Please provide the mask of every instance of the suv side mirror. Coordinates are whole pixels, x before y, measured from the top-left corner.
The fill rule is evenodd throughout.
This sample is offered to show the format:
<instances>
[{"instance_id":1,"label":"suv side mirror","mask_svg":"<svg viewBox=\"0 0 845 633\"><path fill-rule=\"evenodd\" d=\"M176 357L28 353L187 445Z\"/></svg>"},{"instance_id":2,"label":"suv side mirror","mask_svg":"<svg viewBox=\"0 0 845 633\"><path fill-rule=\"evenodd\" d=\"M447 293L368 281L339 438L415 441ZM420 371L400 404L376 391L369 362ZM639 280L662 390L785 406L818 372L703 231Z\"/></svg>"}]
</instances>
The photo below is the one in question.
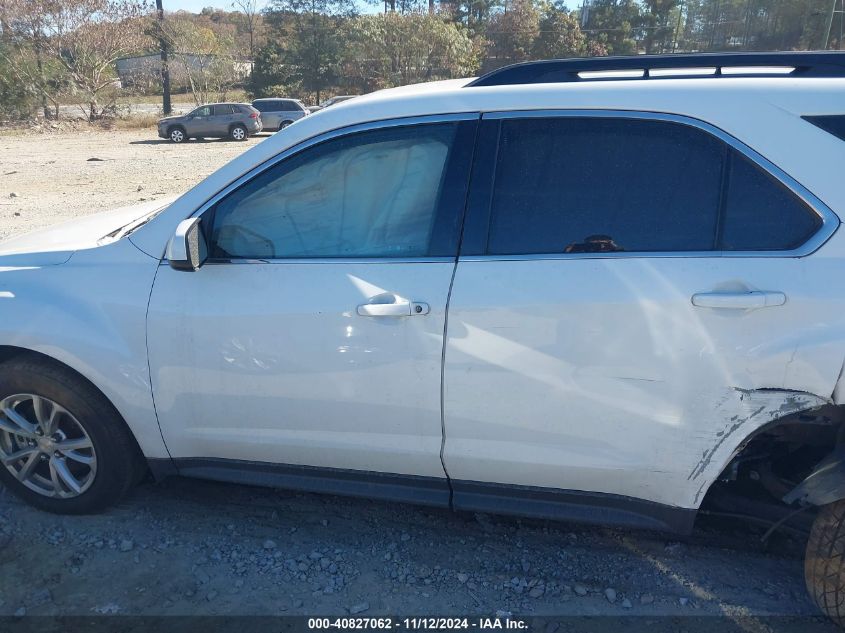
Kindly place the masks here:
<instances>
[{"instance_id":1,"label":"suv side mirror","mask_svg":"<svg viewBox=\"0 0 845 633\"><path fill-rule=\"evenodd\" d=\"M171 267L181 271L197 271L208 258L208 247L201 226L201 218L197 217L183 220L178 226L166 249L166 257Z\"/></svg>"}]
</instances>

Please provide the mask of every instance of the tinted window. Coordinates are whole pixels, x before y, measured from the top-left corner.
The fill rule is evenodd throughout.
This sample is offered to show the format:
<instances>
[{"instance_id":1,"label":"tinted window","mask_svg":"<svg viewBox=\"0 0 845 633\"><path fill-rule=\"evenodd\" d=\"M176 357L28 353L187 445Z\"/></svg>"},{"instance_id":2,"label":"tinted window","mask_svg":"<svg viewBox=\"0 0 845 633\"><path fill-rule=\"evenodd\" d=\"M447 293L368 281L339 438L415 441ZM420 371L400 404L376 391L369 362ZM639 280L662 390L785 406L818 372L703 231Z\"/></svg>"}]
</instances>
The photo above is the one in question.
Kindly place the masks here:
<instances>
[{"instance_id":1,"label":"tinted window","mask_svg":"<svg viewBox=\"0 0 845 633\"><path fill-rule=\"evenodd\" d=\"M272 112L297 111L301 109L294 101L286 100L275 100L271 101L257 101L252 104L261 112Z\"/></svg>"},{"instance_id":2,"label":"tinted window","mask_svg":"<svg viewBox=\"0 0 845 633\"><path fill-rule=\"evenodd\" d=\"M191 114L193 116L197 116L202 117L211 116L211 106L203 106L194 110Z\"/></svg>"},{"instance_id":3,"label":"tinted window","mask_svg":"<svg viewBox=\"0 0 845 633\"><path fill-rule=\"evenodd\" d=\"M327 141L282 161L223 199L215 208L212 234L213 256L234 258L387 257L424 256L428 253L446 166L457 127L453 123L371 131Z\"/></svg>"},{"instance_id":4,"label":"tinted window","mask_svg":"<svg viewBox=\"0 0 845 633\"><path fill-rule=\"evenodd\" d=\"M786 250L798 247L817 231L821 224L820 217L782 184L738 152L733 152L729 172L725 213L723 222L721 246L722 250Z\"/></svg>"},{"instance_id":5,"label":"tinted window","mask_svg":"<svg viewBox=\"0 0 845 633\"><path fill-rule=\"evenodd\" d=\"M608 252L791 250L806 242L821 226L821 218L794 193L752 161L707 132L680 123L627 119L567 118L504 120L501 124L497 166L492 196L488 254Z\"/></svg>"},{"instance_id":6,"label":"tinted window","mask_svg":"<svg viewBox=\"0 0 845 633\"><path fill-rule=\"evenodd\" d=\"M223 104L219 105L214 105L214 115L217 116L228 115L233 114L234 110L233 106L229 104Z\"/></svg>"},{"instance_id":7,"label":"tinted window","mask_svg":"<svg viewBox=\"0 0 845 633\"><path fill-rule=\"evenodd\" d=\"M260 112L271 112L276 111L275 102L263 101L255 101L252 105Z\"/></svg>"},{"instance_id":8,"label":"tinted window","mask_svg":"<svg viewBox=\"0 0 845 633\"><path fill-rule=\"evenodd\" d=\"M720 200L720 183L724 151L721 142L700 130L684 125L665 122L624 119L567 118L508 120L502 122L497 166L492 202L488 253L495 254L631 251L694 251L714 249Z\"/></svg>"}]
</instances>

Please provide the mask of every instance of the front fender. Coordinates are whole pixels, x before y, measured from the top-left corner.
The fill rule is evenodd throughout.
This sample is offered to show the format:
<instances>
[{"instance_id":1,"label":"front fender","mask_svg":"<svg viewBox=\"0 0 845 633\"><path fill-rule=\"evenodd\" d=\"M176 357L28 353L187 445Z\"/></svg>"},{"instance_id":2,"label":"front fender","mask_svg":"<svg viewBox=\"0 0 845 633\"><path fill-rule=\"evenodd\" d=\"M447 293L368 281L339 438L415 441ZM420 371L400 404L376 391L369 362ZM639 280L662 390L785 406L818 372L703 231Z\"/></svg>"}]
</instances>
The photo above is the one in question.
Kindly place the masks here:
<instances>
[{"instance_id":1,"label":"front fender","mask_svg":"<svg viewBox=\"0 0 845 633\"><path fill-rule=\"evenodd\" d=\"M62 265L6 267L0 270L0 345L38 352L65 364L85 377L101 390L127 422L146 457L168 457L154 410L146 351L146 311L151 288L159 262L144 254L125 239L105 246L76 252Z\"/></svg>"}]
</instances>

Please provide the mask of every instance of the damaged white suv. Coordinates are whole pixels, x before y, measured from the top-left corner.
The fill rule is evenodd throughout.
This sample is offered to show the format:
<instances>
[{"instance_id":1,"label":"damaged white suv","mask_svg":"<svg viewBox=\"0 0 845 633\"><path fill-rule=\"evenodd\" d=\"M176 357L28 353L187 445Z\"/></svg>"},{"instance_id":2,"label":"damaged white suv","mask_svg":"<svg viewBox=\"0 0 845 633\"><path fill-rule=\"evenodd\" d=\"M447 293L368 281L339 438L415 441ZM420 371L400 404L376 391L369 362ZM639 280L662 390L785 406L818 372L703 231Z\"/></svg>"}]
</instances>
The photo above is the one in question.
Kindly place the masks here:
<instances>
[{"instance_id":1,"label":"damaged white suv","mask_svg":"<svg viewBox=\"0 0 845 633\"><path fill-rule=\"evenodd\" d=\"M162 209L123 209L0 244L0 480L39 509L71 513L93 512L115 502L149 471L158 478L172 474L567 520L686 532L703 506L774 523L803 505L816 515L807 557L807 585L820 608L841 621L844 615L845 458L845 234L838 228L845 209L845 53L782 53L615 58L540 62L501 69L479 79L442 82L379 92L318 112L264 141Z\"/></svg>"}]
</instances>

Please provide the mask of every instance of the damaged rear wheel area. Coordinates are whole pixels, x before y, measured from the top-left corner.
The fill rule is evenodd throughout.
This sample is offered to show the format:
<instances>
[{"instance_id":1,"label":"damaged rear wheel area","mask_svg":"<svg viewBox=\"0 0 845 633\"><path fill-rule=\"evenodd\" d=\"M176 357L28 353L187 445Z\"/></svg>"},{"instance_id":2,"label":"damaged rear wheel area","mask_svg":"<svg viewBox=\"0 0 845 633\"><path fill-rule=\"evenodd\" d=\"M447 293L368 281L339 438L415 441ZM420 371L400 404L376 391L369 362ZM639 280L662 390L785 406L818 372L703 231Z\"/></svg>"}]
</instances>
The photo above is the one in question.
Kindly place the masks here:
<instances>
[{"instance_id":1,"label":"damaged rear wheel area","mask_svg":"<svg viewBox=\"0 0 845 633\"><path fill-rule=\"evenodd\" d=\"M842 561L845 556L845 501L841 500L820 508L812 528L808 542L805 559L805 577L806 585L812 599L823 612L841 627L845 627L845 568Z\"/></svg>"},{"instance_id":2,"label":"damaged rear wheel area","mask_svg":"<svg viewBox=\"0 0 845 633\"><path fill-rule=\"evenodd\" d=\"M809 411L794 414L770 423L746 440L709 491L701 507L701 514L736 517L771 527L767 535L776 528L797 535L808 536L805 559L805 581L810 596L821 611L839 625L845 627L845 406L828 405Z\"/></svg>"}]
</instances>

